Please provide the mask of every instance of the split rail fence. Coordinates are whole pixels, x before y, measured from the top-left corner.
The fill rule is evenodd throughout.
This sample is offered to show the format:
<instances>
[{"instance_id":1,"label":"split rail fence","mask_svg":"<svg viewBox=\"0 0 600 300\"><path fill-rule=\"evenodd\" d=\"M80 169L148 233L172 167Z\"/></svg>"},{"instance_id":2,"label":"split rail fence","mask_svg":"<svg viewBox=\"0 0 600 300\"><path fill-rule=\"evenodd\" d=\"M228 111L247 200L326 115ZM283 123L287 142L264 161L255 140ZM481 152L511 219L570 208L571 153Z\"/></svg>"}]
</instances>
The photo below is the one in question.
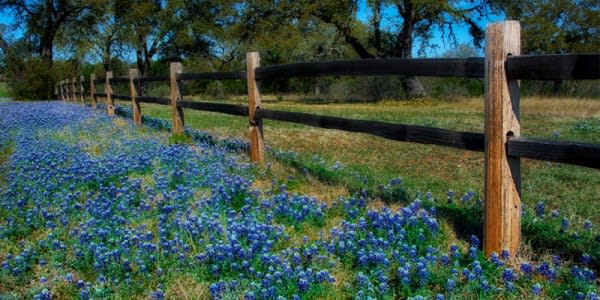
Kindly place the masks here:
<instances>
[{"instance_id":1,"label":"split rail fence","mask_svg":"<svg viewBox=\"0 0 600 300\"><path fill-rule=\"evenodd\" d=\"M520 56L520 25L518 21L505 21L489 25L486 31L485 58L419 59L377 59L303 63L260 67L258 52L246 53L247 69L243 72L183 73L181 62L170 63L170 75L166 77L140 77L137 69L130 69L129 76L114 78L112 72L107 72L104 79L96 79L93 74L88 82L82 77L61 81L57 88L57 92L63 100L84 102L84 84L89 86L92 107L96 107L98 96L106 99L108 114L114 115L114 99L131 101L134 122L141 125L141 112L140 103L152 103L170 106L172 111L172 133L182 133L184 122L183 108L249 117L250 156L253 163L264 163L265 151L263 139L263 119L298 123L316 127L371 134L393 140L438 145L473 151L485 152L485 183L484 250L486 255L506 249L515 254L520 244L520 219L521 211L520 188L521 183L520 164L521 157L576 165L600 169L600 144L544 140L522 137L520 129L519 80L591 80L600 79L600 54ZM325 116L303 113L272 110L262 108L259 84L261 80L276 78L331 76L358 76L391 75L476 78L485 78L485 133L449 131L445 129ZM187 101L183 99L181 82L195 80L247 80L248 106L205 102ZM141 82L170 82L170 98L141 96L138 92ZM130 95L113 94L112 83L129 83ZM104 93L98 93L95 86L99 83L104 83Z\"/></svg>"}]
</instances>

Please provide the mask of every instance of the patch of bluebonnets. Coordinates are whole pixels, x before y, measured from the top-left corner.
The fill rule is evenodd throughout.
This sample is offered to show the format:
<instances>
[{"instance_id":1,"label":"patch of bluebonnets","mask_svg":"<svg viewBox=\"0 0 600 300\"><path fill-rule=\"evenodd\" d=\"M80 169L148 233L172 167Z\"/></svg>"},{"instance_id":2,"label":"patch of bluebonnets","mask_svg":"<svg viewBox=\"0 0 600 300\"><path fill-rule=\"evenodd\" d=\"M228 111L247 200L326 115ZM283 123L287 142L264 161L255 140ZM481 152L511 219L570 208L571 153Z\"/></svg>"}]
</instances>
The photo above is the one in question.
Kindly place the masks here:
<instances>
[{"instance_id":1,"label":"patch of bluebonnets","mask_svg":"<svg viewBox=\"0 0 600 300\"><path fill-rule=\"evenodd\" d=\"M0 213L7 218L0 220L0 240L22 241L19 251L0 254L0 278L18 282L40 281L32 297L36 299L51 299L55 285L66 284L82 299L110 297L105 291L154 282L145 295L156 300L167 297L169 278L178 274L193 274L209 283L210 296L215 299L229 297L249 299L310 299L324 295L336 285L343 284L336 274L346 274L343 288L355 299L394 298L437 299L502 295L547 295L551 297L598 299L595 273L584 264L563 266L560 258L538 263L524 262L515 270L508 262L511 253L504 252L488 260L481 255L479 238L473 237L466 248L439 242L445 237L435 216L435 209L426 209L418 198L399 210L366 208L369 199L360 194L341 198L327 205L310 196L291 193L282 185L266 190L255 188L255 178L247 159L199 134L195 144L170 144L153 135L137 135L133 125L119 126L103 113L79 106L60 102L41 103L0 103L0 145L12 145L12 152L5 163L7 173L0 191ZM296 228L312 227L323 228L327 220L340 220L316 236L293 237ZM52 278L35 278L37 269L52 266ZM563 286L555 296L553 285ZM78 133L92 138L77 140Z\"/></svg>"}]
</instances>

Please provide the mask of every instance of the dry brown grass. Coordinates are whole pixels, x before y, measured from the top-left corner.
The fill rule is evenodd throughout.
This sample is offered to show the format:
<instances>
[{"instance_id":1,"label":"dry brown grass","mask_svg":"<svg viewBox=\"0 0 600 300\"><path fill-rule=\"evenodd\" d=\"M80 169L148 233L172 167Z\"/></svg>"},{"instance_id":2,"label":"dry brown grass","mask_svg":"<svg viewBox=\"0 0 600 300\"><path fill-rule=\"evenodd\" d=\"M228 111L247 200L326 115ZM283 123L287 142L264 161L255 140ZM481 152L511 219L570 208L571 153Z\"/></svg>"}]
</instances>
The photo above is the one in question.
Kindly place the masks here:
<instances>
[{"instance_id":1,"label":"dry brown grass","mask_svg":"<svg viewBox=\"0 0 600 300\"><path fill-rule=\"evenodd\" d=\"M589 118L593 117L595 118L600 117L600 101L592 99L560 98L527 97L521 101L521 111L525 114L537 114L564 117Z\"/></svg>"},{"instance_id":2,"label":"dry brown grass","mask_svg":"<svg viewBox=\"0 0 600 300\"><path fill-rule=\"evenodd\" d=\"M210 299L210 293L209 289L207 285L196 281L189 275L184 275L184 276L173 279L168 286L165 292L165 299L199 300Z\"/></svg>"}]
</instances>

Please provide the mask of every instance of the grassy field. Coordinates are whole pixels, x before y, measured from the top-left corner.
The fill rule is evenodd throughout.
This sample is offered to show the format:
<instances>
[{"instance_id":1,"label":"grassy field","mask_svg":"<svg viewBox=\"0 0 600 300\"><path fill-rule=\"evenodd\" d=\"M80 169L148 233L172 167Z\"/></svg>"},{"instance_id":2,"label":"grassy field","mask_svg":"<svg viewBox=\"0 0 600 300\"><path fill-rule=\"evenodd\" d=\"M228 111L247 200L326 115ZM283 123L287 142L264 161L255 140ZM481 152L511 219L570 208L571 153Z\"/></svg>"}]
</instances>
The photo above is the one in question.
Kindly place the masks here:
<instances>
[{"instance_id":1,"label":"grassy field","mask_svg":"<svg viewBox=\"0 0 600 300\"><path fill-rule=\"evenodd\" d=\"M8 88L6 82L0 82L0 98L4 98L9 97Z\"/></svg>"},{"instance_id":2,"label":"grassy field","mask_svg":"<svg viewBox=\"0 0 600 300\"><path fill-rule=\"evenodd\" d=\"M62 102L0 103L0 299L281 299L363 299L505 299L528 298L548 299L569 298L596 299L599 290L596 278L600 251L597 225L590 223L590 229L571 228L558 234L555 228L563 226L560 218L540 218L532 224L530 214L525 214L524 231L531 241L552 242L542 246L526 243L518 255L484 257L477 236L458 236L446 214L453 207L442 201L434 203L424 194L418 201L406 196L399 180L388 183L375 197L396 200L388 205L361 193L348 195L358 185L368 189L395 176L403 176L412 195L418 190L430 190L445 201L447 188L455 188L457 204L461 193L478 184L467 171L451 178L457 164L476 164L480 157L445 163L439 156L451 157L449 148L396 148L405 144L336 132L316 131L308 134L306 128L287 124L267 124L266 130L271 146L297 150L298 158L291 161L271 150L268 167L249 165L247 156L237 148L225 148L217 141L193 142L160 129L165 122L147 119L147 126L136 126L119 117L108 117L106 113ZM188 121L199 127L220 122L221 134L244 135L244 118L233 119L187 111ZM383 103L384 109L363 105L371 117L391 111L401 115L403 103ZM471 204L456 207L456 215L466 220L481 217L481 207ZM144 113L168 117L168 107L143 106ZM319 112L337 114L358 106L334 105ZM418 165L411 174L438 184L427 185L400 172L409 173L408 165ZM384 159L395 160L414 154L414 161L386 165ZM552 240L577 241L577 246L563 249ZM278 109L310 109L310 106L282 103ZM203 137L202 132L189 130L190 136ZM439 108L431 111L440 115L449 108ZM287 134L276 144L275 136ZM118 108L118 114L126 115L126 109Z\"/></svg>"},{"instance_id":3,"label":"grassy field","mask_svg":"<svg viewBox=\"0 0 600 300\"><path fill-rule=\"evenodd\" d=\"M393 178L400 177L411 194L430 192L438 198L445 198L449 190L459 195L472 190L479 197L483 190L483 154L437 146L396 142L363 134L313 128L301 125L266 120L264 124L265 140L268 146L280 150L291 150L298 153L298 159L307 167L317 164L343 166L347 177L330 183L329 189L314 191L314 183L298 184L299 191L327 195L327 190L349 191L360 175L362 181L374 186L387 183ZM466 99L451 102L431 100L415 101L391 101L363 104L309 104L291 101L275 101L268 98L262 102L264 108L304 112L352 118L430 126L454 130L483 132L483 102L479 99ZM542 200L549 209L557 209L577 222L587 218L600 223L600 171L592 169L524 159L522 165L523 202L530 208ZM600 101L584 99L556 99L524 98L522 102L522 136L596 143L600 143ZM247 130L247 119L215 113L185 110L186 124L198 129L206 130L220 136L244 137ZM169 119L171 110L161 106L143 104L142 114Z\"/></svg>"}]
</instances>

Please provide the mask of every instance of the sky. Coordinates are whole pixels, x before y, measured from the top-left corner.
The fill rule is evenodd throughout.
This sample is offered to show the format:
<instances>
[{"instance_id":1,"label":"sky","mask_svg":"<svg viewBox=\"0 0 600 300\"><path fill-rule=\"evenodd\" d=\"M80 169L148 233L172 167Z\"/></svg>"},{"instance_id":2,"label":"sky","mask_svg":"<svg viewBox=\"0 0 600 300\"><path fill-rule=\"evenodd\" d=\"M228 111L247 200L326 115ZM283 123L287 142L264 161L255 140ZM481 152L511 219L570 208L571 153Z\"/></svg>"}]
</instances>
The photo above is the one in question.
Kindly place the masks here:
<instances>
[{"instance_id":1,"label":"sky","mask_svg":"<svg viewBox=\"0 0 600 300\"><path fill-rule=\"evenodd\" d=\"M455 46L448 38L447 33L445 34L440 30L433 30L430 43L437 46L434 48L429 48L425 49L424 53L419 53L419 42L415 40L415 45L413 48L413 57L439 57L449 50L453 49ZM397 16L396 9L389 7L382 12L382 27L394 30L402 19ZM454 26L454 31L456 38L457 44L472 44L473 40L468 31L468 27L463 24ZM357 18L364 22L368 22L372 15L372 13L366 5L366 0L360 0ZM493 15L476 22L484 28L488 24L494 22L503 20L505 16L499 15ZM10 12L0 11L0 24L9 24L13 23L14 19ZM10 32L3 32L4 37L10 39L22 37L22 29L18 29ZM56 59L68 58L60 56L64 54L59 51L55 51ZM483 49L478 49L479 54L483 56ZM134 60L135 56L132 52L130 60Z\"/></svg>"},{"instance_id":2,"label":"sky","mask_svg":"<svg viewBox=\"0 0 600 300\"><path fill-rule=\"evenodd\" d=\"M440 30L433 30L430 44L436 45L438 47L425 49L425 54L419 53L418 41L415 41L415 44L413 48L413 57L438 57L442 55L446 52L456 47L449 39L446 32L445 34ZM382 28L394 29L398 28L398 23L402 22L401 17L397 14L397 10L392 7L386 7L382 13ZM457 44L473 44L473 40L468 31L468 26L461 24L454 26L454 32ZM358 19L364 22L368 22L372 16L372 11L366 6L366 0L359 0ZM489 15L491 16L475 22L483 28L484 28L491 23L501 21L506 18L502 15ZM483 56L483 49L478 49L479 54Z\"/></svg>"}]
</instances>

